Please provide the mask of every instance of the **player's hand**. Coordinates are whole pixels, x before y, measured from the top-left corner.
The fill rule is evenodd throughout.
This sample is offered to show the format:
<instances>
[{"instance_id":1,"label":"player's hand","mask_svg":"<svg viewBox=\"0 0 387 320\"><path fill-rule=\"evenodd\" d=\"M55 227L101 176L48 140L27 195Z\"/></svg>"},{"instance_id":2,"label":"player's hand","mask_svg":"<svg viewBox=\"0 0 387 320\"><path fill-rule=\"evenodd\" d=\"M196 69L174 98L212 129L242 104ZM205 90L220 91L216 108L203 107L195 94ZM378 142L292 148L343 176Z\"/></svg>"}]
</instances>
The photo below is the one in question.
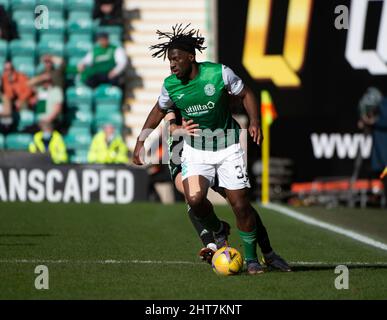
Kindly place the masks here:
<instances>
[{"instance_id":1,"label":"player's hand","mask_svg":"<svg viewBox=\"0 0 387 320\"><path fill-rule=\"evenodd\" d=\"M133 154L133 163L137 165L143 165L142 156L143 156L145 151L144 150L144 142L142 141L137 141Z\"/></svg>"},{"instance_id":2,"label":"player's hand","mask_svg":"<svg viewBox=\"0 0 387 320\"><path fill-rule=\"evenodd\" d=\"M199 134L198 133L202 131L199 128L198 130L199 124L195 124L192 119L187 121L184 119L182 119L182 128L184 131L186 135L193 136L199 136Z\"/></svg>"},{"instance_id":3,"label":"player's hand","mask_svg":"<svg viewBox=\"0 0 387 320\"><path fill-rule=\"evenodd\" d=\"M255 143L257 143L257 145L261 145L263 138L260 127L258 124L251 123L248 129L250 135Z\"/></svg>"}]
</instances>

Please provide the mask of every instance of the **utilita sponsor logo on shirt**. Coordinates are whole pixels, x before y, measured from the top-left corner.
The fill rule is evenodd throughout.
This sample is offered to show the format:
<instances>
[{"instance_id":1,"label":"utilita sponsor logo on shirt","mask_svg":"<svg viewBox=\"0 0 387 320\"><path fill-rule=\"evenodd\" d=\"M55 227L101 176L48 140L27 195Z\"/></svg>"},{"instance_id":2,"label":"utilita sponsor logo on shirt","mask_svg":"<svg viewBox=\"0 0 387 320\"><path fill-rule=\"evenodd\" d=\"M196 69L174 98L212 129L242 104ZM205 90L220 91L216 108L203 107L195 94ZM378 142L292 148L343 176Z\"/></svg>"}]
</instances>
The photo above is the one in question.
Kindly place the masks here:
<instances>
[{"instance_id":1,"label":"utilita sponsor logo on shirt","mask_svg":"<svg viewBox=\"0 0 387 320\"><path fill-rule=\"evenodd\" d=\"M210 100L207 104L201 105L197 105L190 106L184 110L189 115L197 115L207 113L207 112L215 107L215 103L211 101Z\"/></svg>"}]
</instances>

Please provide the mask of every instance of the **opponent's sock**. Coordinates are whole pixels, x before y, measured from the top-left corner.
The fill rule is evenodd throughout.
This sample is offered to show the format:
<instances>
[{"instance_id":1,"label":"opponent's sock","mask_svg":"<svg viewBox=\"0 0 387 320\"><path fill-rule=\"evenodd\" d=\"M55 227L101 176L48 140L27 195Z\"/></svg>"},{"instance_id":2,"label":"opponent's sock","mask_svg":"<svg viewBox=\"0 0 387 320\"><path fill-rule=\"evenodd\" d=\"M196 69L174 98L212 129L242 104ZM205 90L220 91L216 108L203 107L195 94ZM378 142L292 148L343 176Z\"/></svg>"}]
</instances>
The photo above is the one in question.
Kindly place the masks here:
<instances>
[{"instance_id":1,"label":"opponent's sock","mask_svg":"<svg viewBox=\"0 0 387 320\"><path fill-rule=\"evenodd\" d=\"M256 246L257 242L257 232L255 228L254 230L250 232L246 232L239 230L239 234L242 240L244 248L245 258L246 261L257 260Z\"/></svg>"},{"instance_id":2,"label":"opponent's sock","mask_svg":"<svg viewBox=\"0 0 387 320\"><path fill-rule=\"evenodd\" d=\"M214 243L215 242L213 234L211 231L207 230L197 218L194 214L193 210L188 206L188 214L191 221L204 246L205 247L207 247L210 243Z\"/></svg>"},{"instance_id":3,"label":"opponent's sock","mask_svg":"<svg viewBox=\"0 0 387 320\"><path fill-rule=\"evenodd\" d=\"M211 203L207 200L207 204L206 202L204 207L208 213L206 216L197 215L194 209L192 207L191 209L195 217L203 227L209 231L213 232L217 232L222 229L222 224L221 222L215 214Z\"/></svg>"},{"instance_id":4,"label":"opponent's sock","mask_svg":"<svg viewBox=\"0 0 387 320\"><path fill-rule=\"evenodd\" d=\"M253 208L255 217L256 219L256 226L257 242L260 248L262 253L265 254L272 252L273 250L271 246L269 237L266 229L263 224L261 219L257 211Z\"/></svg>"}]
</instances>

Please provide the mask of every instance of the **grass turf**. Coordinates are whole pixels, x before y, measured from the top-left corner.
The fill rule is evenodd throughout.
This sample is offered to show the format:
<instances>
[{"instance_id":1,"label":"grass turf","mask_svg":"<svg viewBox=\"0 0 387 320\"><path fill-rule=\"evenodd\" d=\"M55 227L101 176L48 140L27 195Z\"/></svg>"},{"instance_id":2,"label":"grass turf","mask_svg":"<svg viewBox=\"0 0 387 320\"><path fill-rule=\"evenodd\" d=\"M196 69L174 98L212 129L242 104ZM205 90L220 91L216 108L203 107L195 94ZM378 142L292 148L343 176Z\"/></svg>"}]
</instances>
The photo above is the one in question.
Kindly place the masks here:
<instances>
[{"instance_id":1,"label":"grass turf","mask_svg":"<svg viewBox=\"0 0 387 320\"><path fill-rule=\"evenodd\" d=\"M274 249L289 261L328 263L295 267L292 273L269 272L256 276L241 275L229 277L219 277L211 270L210 266L199 262L196 255L201 246L185 212L185 205L133 204L129 205L73 204L0 203L0 299L385 299L387 295L387 267L375 264L379 262L387 263L387 253L325 230L313 227L266 209L259 210L270 235ZM335 277L334 266L346 262L365 262L371 265L350 267L348 290L337 290L334 286ZM39 263L49 267L50 290L36 290L34 286L35 277L34 270ZM228 220L232 226L231 245L242 251L231 210L227 206L215 208L219 216ZM134 260L164 261L163 263L133 263ZM165 261L185 261L192 264L173 264ZM104 260L115 260L122 263L104 264Z\"/></svg>"}]
</instances>

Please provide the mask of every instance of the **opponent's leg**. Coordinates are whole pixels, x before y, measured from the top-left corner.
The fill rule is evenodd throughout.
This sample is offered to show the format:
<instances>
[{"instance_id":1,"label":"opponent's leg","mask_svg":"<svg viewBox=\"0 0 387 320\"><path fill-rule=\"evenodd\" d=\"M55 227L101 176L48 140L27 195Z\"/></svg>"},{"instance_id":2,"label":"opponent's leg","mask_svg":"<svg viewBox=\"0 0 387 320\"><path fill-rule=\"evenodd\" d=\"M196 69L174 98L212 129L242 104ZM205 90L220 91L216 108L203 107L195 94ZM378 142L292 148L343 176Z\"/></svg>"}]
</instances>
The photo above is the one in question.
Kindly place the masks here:
<instances>
[{"instance_id":1,"label":"opponent's leg","mask_svg":"<svg viewBox=\"0 0 387 320\"><path fill-rule=\"evenodd\" d=\"M192 208L188 205L188 215L192 224L193 225L203 244L205 248L206 247L211 244L213 244L212 249L216 249L215 241L214 238L213 233L206 229L200 222L196 217L193 212ZM184 194L184 189L182 181L181 172L179 172L176 176L175 180L175 184L176 188L180 193Z\"/></svg>"}]
</instances>

